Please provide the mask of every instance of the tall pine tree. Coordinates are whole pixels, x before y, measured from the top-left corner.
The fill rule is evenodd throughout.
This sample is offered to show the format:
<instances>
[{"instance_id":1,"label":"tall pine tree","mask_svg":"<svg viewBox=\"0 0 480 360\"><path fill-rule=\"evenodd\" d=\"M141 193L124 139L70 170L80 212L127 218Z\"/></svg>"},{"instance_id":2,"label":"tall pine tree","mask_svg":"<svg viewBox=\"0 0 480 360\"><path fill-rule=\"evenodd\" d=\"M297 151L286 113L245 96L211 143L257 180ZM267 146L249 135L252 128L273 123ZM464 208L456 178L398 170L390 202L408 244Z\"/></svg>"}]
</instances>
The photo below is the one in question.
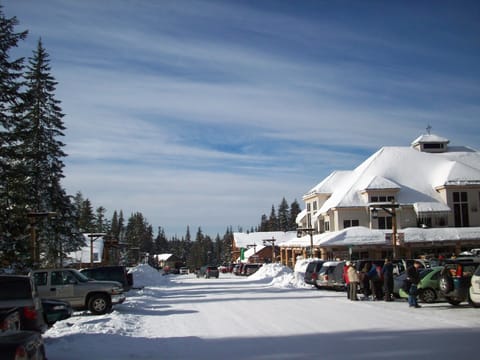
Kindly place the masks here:
<instances>
[{"instance_id":1,"label":"tall pine tree","mask_svg":"<svg viewBox=\"0 0 480 360\"><path fill-rule=\"evenodd\" d=\"M21 160L15 156L14 147L17 141L11 131L18 118L19 105L23 102L20 89L23 84L22 74L24 58L10 59L10 52L13 48L17 47L20 41L26 39L27 31L15 32L15 28L18 24L17 17L6 18L3 12L3 8L0 4L0 254L1 260L5 263L10 264L18 262L23 262L22 255L28 252L28 242L24 234L24 230L28 223L25 216L24 205L17 196L22 193L17 191L17 187L22 186L22 179L18 177L13 165Z\"/></svg>"},{"instance_id":2,"label":"tall pine tree","mask_svg":"<svg viewBox=\"0 0 480 360\"><path fill-rule=\"evenodd\" d=\"M63 121L64 115L60 107L60 101L55 98L55 92L57 83L51 73L50 63L48 54L39 39L35 52L29 60L25 75L25 91L21 118L15 125L13 131L17 139L16 153L23 160L17 163L17 173L26 175L24 179L24 192L30 215L35 213L39 250L44 252L47 258L56 258L60 250L66 248L74 249L81 245L80 237L71 235L79 233L75 226L73 206L61 184L64 166L63 159L66 155L63 150L64 144L60 139L64 136L65 127ZM37 217L36 214L50 212L56 213L55 220ZM61 245L58 241L67 243Z\"/></svg>"}]
</instances>

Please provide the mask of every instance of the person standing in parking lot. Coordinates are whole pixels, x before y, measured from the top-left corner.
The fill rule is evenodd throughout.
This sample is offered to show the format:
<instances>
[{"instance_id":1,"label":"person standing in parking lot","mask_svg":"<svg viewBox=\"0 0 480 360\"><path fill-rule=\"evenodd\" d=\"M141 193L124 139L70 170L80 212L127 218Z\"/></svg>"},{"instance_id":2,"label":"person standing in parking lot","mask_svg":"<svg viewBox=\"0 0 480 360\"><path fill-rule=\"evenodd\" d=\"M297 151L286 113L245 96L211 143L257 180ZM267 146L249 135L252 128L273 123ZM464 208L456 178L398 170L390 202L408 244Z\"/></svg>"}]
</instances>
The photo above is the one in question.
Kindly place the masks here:
<instances>
[{"instance_id":1,"label":"person standing in parking lot","mask_svg":"<svg viewBox=\"0 0 480 360\"><path fill-rule=\"evenodd\" d=\"M350 287L348 274L348 270L350 266L351 262L350 261L346 261L346 262L343 269L343 277L346 287L347 294L347 298L350 299Z\"/></svg>"},{"instance_id":2,"label":"person standing in parking lot","mask_svg":"<svg viewBox=\"0 0 480 360\"><path fill-rule=\"evenodd\" d=\"M419 267L421 267L421 263L415 260L414 264L407 269L407 276L405 280L407 284L406 285L404 290L408 289L407 294L408 292L408 302L410 307L417 308L422 307L418 303L417 296L418 294L417 287L420 281Z\"/></svg>"},{"instance_id":3,"label":"person standing in parking lot","mask_svg":"<svg viewBox=\"0 0 480 360\"><path fill-rule=\"evenodd\" d=\"M387 301L392 301L393 299L392 297L394 284L393 279L393 265L389 258L386 258L382 270L384 286L384 300Z\"/></svg>"},{"instance_id":4,"label":"person standing in parking lot","mask_svg":"<svg viewBox=\"0 0 480 360\"><path fill-rule=\"evenodd\" d=\"M348 274L349 284L349 288L350 300L354 301L358 301L357 294L357 289L359 282L359 277L355 267L353 263L350 263L348 269L347 276Z\"/></svg>"}]
</instances>

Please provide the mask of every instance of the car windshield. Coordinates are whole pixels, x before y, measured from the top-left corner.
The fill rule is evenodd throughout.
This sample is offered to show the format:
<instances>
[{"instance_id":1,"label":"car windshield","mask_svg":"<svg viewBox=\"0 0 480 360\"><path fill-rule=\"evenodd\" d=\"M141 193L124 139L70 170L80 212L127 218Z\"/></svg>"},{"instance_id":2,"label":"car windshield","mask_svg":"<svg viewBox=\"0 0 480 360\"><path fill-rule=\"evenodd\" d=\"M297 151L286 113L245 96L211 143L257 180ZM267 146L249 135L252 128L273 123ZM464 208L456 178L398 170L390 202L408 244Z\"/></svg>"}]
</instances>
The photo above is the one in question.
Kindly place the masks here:
<instances>
[{"instance_id":1,"label":"car windshield","mask_svg":"<svg viewBox=\"0 0 480 360\"><path fill-rule=\"evenodd\" d=\"M75 278L77 280L80 282L87 282L92 280L90 279L78 271L76 270L70 270L70 272Z\"/></svg>"}]
</instances>

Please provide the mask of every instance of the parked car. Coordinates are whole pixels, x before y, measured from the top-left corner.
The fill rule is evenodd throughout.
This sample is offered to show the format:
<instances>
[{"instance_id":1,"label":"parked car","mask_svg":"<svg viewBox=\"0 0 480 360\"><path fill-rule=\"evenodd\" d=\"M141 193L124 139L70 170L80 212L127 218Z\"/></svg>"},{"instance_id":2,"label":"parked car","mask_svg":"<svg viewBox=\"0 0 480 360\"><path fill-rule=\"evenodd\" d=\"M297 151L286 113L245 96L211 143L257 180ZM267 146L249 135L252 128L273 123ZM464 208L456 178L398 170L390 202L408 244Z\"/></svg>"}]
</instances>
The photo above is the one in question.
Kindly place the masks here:
<instances>
[{"instance_id":1,"label":"parked car","mask_svg":"<svg viewBox=\"0 0 480 360\"><path fill-rule=\"evenodd\" d=\"M59 300L51 299L42 299L42 304L45 320L48 326L52 326L55 322L67 319L71 317L73 312L73 308L71 306L69 302Z\"/></svg>"},{"instance_id":2,"label":"parked car","mask_svg":"<svg viewBox=\"0 0 480 360\"><path fill-rule=\"evenodd\" d=\"M75 269L43 269L36 270L31 273L39 292L40 296L45 299L56 299L69 302L73 309L80 310L88 310L92 313L97 315L104 314L111 310L112 305L125 302L125 295L121 283L113 281L101 281L91 280Z\"/></svg>"},{"instance_id":3,"label":"parked car","mask_svg":"<svg viewBox=\"0 0 480 360\"><path fill-rule=\"evenodd\" d=\"M322 266L325 262L324 260L314 260L308 263L304 276L304 279L305 283L318 287L316 283L317 278L319 273Z\"/></svg>"},{"instance_id":4,"label":"parked car","mask_svg":"<svg viewBox=\"0 0 480 360\"><path fill-rule=\"evenodd\" d=\"M478 266L476 270L471 279L471 285L469 289L470 303L475 307L480 307L480 266Z\"/></svg>"},{"instance_id":5,"label":"parked car","mask_svg":"<svg viewBox=\"0 0 480 360\"><path fill-rule=\"evenodd\" d=\"M203 266L198 270L197 274L197 278L203 277L205 278L209 278L213 277L218 278L219 276L219 271L217 266L205 265L207 266Z\"/></svg>"},{"instance_id":6,"label":"parked car","mask_svg":"<svg viewBox=\"0 0 480 360\"><path fill-rule=\"evenodd\" d=\"M190 270L186 267L180 267L179 272L180 275L188 275L189 271Z\"/></svg>"},{"instance_id":7,"label":"parked car","mask_svg":"<svg viewBox=\"0 0 480 360\"><path fill-rule=\"evenodd\" d=\"M469 295L472 277L480 263L480 258L459 258L446 261L439 280L439 286L442 294L451 305L458 305L462 302L469 300Z\"/></svg>"},{"instance_id":8,"label":"parked car","mask_svg":"<svg viewBox=\"0 0 480 360\"><path fill-rule=\"evenodd\" d=\"M442 271L444 267L443 266L431 267L433 268L422 269L420 272L420 282L417 288L418 290L418 296L421 301L428 303L433 303L443 297L440 291L439 286L439 281ZM400 288L399 293L400 298L408 298L408 294L404 290ZM405 273L397 278L402 278L402 284L405 279L406 275Z\"/></svg>"},{"instance_id":9,"label":"parked car","mask_svg":"<svg viewBox=\"0 0 480 360\"><path fill-rule=\"evenodd\" d=\"M121 283L123 288L125 292L129 291L133 286L133 274L127 272L126 267L122 266L100 266L102 267L87 268L79 270L83 274L88 278L100 281L115 281Z\"/></svg>"},{"instance_id":10,"label":"parked car","mask_svg":"<svg viewBox=\"0 0 480 360\"><path fill-rule=\"evenodd\" d=\"M256 264L258 263L252 264L248 263L247 265L246 263L243 269L243 275L248 276L249 276L255 273L263 264Z\"/></svg>"},{"instance_id":11,"label":"parked car","mask_svg":"<svg viewBox=\"0 0 480 360\"><path fill-rule=\"evenodd\" d=\"M239 263L235 265L233 269L233 273L236 275L241 275L242 273L243 268L245 264L243 263Z\"/></svg>"},{"instance_id":12,"label":"parked car","mask_svg":"<svg viewBox=\"0 0 480 360\"><path fill-rule=\"evenodd\" d=\"M35 284L29 276L5 275L0 275L0 309L6 309L17 308L18 310L20 321L20 330L27 330L35 331L43 333L49 328L48 327L44 319L44 315L41 300Z\"/></svg>"},{"instance_id":13,"label":"parked car","mask_svg":"<svg viewBox=\"0 0 480 360\"><path fill-rule=\"evenodd\" d=\"M35 331L8 331L0 334L0 358L3 360L42 360L46 359L44 343L41 334Z\"/></svg>"},{"instance_id":14,"label":"parked car","mask_svg":"<svg viewBox=\"0 0 480 360\"><path fill-rule=\"evenodd\" d=\"M316 284L317 288L343 289L345 285L343 278L343 270L345 263L344 261L326 261L322 266L319 272L317 277Z\"/></svg>"}]
</instances>

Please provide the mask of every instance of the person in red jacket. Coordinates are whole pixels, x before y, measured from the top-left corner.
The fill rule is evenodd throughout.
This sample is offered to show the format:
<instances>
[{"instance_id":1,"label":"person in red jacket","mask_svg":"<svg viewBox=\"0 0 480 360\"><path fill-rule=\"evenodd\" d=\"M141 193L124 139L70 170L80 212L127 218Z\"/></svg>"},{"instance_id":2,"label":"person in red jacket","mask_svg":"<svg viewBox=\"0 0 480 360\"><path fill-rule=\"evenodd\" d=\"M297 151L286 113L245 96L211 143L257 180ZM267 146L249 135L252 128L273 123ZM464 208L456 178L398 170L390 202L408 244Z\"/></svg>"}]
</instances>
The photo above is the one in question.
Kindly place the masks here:
<instances>
[{"instance_id":1,"label":"person in red jacket","mask_svg":"<svg viewBox=\"0 0 480 360\"><path fill-rule=\"evenodd\" d=\"M350 287L348 275L348 269L351 262L347 260L343 268L343 278L346 285L347 297L347 299L350 299Z\"/></svg>"}]
</instances>

